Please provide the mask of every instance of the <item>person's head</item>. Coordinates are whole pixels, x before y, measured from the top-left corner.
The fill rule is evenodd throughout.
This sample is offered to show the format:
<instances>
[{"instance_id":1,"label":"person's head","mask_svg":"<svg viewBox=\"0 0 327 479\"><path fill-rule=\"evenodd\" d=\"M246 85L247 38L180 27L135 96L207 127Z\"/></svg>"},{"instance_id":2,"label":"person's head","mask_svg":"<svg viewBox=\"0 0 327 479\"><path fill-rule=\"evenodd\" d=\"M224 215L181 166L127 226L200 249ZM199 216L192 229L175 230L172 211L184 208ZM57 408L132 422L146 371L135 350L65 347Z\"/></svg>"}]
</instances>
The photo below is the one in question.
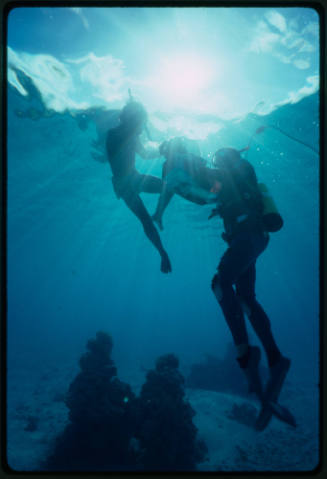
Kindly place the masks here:
<instances>
[{"instance_id":1,"label":"person's head","mask_svg":"<svg viewBox=\"0 0 327 479\"><path fill-rule=\"evenodd\" d=\"M138 133L141 133L146 124L147 118L147 113L145 109L140 102L133 101L129 101L124 107L121 111L119 118L121 123L125 126Z\"/></svg>"},{"instance_id":2,"label":"person's head","mask_svg":"<svg viewBox=\"0 0 327 479\"><path fill-rule=\"evenodd\" d=\"M227 147L229 148L222 148L216 151L212 160L213 167L219 169L232 167L238 163L241 159L240 152L237 150L233 148Z\"/></svg>"}]
</instances>

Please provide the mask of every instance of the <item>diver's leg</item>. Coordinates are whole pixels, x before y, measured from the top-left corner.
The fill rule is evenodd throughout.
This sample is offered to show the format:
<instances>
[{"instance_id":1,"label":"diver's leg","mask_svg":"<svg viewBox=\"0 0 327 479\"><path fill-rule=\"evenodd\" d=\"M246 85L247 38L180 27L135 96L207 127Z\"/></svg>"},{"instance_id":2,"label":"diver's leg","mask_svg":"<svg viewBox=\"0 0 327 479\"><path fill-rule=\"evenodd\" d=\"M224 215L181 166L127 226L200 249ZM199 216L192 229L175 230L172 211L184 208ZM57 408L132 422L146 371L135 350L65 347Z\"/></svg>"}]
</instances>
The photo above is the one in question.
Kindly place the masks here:
<instances>
[{"instance_id":1,"label":"diver's leg","mask_svg":"<svg viewBox=\"0 0 327 479\"><path fill-rule=\"evenodd\" d=\"M167 273L171 271L171 266L169 258L167 253L163 247L159 234L154 225L152 220L143 203L141 199L136 193L122 196L122 197L126 204L129 208L138 218L141 222L144 229L146 235L158 251L161 257L161 272Z\"/></svg>"},{"instance_id":2,"label":"diver's leg","mask_svg":"<svg viewBox=\"0 0 327 479\"><path fill-rule=\"evenodd\" d=\"M158 177L157 177L150 175L140 175L139 192L154 193L161 193L162 191L163 185L163 181Z\"/></svg>"},{"instance_id":3,"label":"diver's leg","mask_svg":"<svg viewBox=\"0 0 327 479\"><path fill-rule=\"evenodd\" d=\"M171 188L178 194L189 201L202 205L208 203L213 203L217 201L217 196L214 194L198 185L195 178L181 168L178 168L171 170L167 176L167 181Z\"/></svg>"},{"instance_id":4,"label":"diver's leg","mask_svg":"<svg viewBox=\"0 0 327 479\"><path fill-rule=\"evenodd\" d=\"M180 184L176 189L176 193L188 200L197 204L204 205L202 204L215 203L217 200L217 195L199 186L194 183L190 176L190 182L186 183L186 182Z\"/></svg>"},{"instance_id":5,"label":"diver's leg","mask_svg":"<svg viewBox=\"0 0 327 479\"><path fill-rule=\"evenodd\" d=\"M248 336L245 324L244 316L240 301L235 292L233 286L234 280L232 272L237 273L237 254L232 248L228 248L221 260L218 267L218 271L212 280L211 286L215 296L222 310L224 316L233 338L237 350L240 356L242 355L243 351L247 351L248 345Z\"/></svg>"},{"instance_id":6,"label":"diver's leg","mask_svg":"<svg viewBox=\"0 0 327 479\"><path fill-rule=\"evenodd\" d=\"M256 346L250 346L243 311L239 297L235 293L233 286L239 276L249 267L248 263L252 260L252 245L248 238L240 236L228 249L223 256L218 267L218 272L212 282L212 288L217 299L222 309L225 318L232 334L236 349L237 360L248 381L249 392L254 392L259 399L262 400L263 394L262 382L259 371L259 363L261 355L260 349Z\"/></svg>"},{"instance_id":7,"label":"diver's leg","mask_svg":"<svg viewBox=\"0 0 327 479\"><path fill-rule=\"evenodd\" d=\"M138 192L156 193L160 193L160 197L159 197L156 210L152 218L153 220L158 226L161 231L163 230L162 220L162 216L174 193L168 187L166 182L157 177L150 175L139 175L138 180Z\"/></svg>"},{"instance_id":8,"label":"diver's leg","mask_svg":"<svg viewBox=\"0 0 327 479\"><path fill-rule=\"evenodd\" d=\"M276 403L292 361L282 355L278 347L272 334L270 322L268 317L263 309L256 299L255 294L255 263L245 271L236 284L237 292L242 299L242 303L251 323L265 350L267 356L270 372L269 377L264 389L261 387L261 393L257 394L262 403L262 407L254 427L258 430L263 430L268 424L273 414L273 409L266 404L273 404L278 407ZM261 383L258 366L252 375L253 378L257 377ZM295 425L294 419L291 414L292 424ZM253 384L256 384L254 380Z\"/></svg>"},{"instance_id":9,"label":"diver's leg","mask_svg":"<svg viewBox=\"0 0 327 479\"><path fill-rule=\"evenodd\" d=\"M156 222L161 231L163 230L162 219L163 214L166 208L174 195L174 191L168 187L166 183L164 182L163 190L162 191L159 197L155 213L152 217L153 221Z\"/></svg>"},{"instance_id":10,"label":"diver's leg","mask_svg":"<svg viewBox=\"0 0 327 479\"><path fill-rule=\"evenodd\" d=\"M239 278L236 284L236 291L240 298L244 310L248 316L249 319L256 334L260 340L266 353L269 365L271 367L278 362L281 357L280 351L276 343L272 333L270 320L262 307L256 299L255 291L256 269L254 262Z\"/></svg>"},{"instance_id":11,"label":"diver's leg","mask_svg":"<svg viewBox=\"0 0 327 479\"><path fill-rule=\"evenodd\" d=\"M213 277L212 288L217 300L221 306L224 316L231 331L237 351L238 360L242 368L245 367L249 358L249 344L243 311L239 296L235 292L233 286L254 261L261 251L253 241L251 233L239 233L235 238L234 238L226 251L220 261L217 274Z\"/></svg>"}]
</instances>

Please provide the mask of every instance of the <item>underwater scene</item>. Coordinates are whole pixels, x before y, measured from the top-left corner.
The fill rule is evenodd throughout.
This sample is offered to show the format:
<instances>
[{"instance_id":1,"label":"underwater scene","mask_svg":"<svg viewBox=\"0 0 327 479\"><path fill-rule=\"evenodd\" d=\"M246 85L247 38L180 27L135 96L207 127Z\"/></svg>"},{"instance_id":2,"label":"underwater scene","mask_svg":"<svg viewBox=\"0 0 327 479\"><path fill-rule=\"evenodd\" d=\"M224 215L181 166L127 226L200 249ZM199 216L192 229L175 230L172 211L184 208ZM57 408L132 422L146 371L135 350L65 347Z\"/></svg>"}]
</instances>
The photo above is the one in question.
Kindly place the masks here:
<instances>
[{"instance_id":1,"label":"underwater scene","mask_svg":"<svg viewBox=\"0 0 327 479\"><path fill-rule=\"evenodd\" d=\"M320 367L319 276L319 128L319 15L311 8L112 8L14 8L8 15L7 74L7 221L6 456L3 460L12 471L151 471L288 472L313 471L320 463L319 388ZM219 163L221 157L245 165L267 189L256 196L280 223L270 229L248 221L252 212L237 216L231 233L223 205L224 177ZM251 269L256 279L250 302L242 302L242 292L254 284L254 276L240 276ZM174 144L184 162L169 169ZM183 167L191 159L201 166L191 172ZM201 183L197 171L204 172L209 183ZM232 262L224 252L235 248ZM160 213L158 201L167 201Z\"/></svg>"}]
</instances>

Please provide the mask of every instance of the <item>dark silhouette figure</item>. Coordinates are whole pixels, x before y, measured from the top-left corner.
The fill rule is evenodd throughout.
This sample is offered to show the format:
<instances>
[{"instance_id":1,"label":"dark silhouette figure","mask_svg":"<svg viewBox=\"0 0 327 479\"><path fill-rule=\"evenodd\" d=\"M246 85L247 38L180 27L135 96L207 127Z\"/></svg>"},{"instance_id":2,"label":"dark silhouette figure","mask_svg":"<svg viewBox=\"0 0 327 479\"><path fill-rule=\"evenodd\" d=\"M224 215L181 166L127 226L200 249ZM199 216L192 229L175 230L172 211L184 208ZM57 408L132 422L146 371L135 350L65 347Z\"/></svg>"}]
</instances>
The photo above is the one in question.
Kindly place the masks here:
<instances>
[{"instance_id":1,"label":"dark silhouette figure","mask_svg":"<svg viewBox=\"0 0 327 479\"><path fill-rule=\"evenodd\" d=\"M123 109L120 115L120 125L108 131L106 142L106 148L113 175L112 181L115 192L118 198L122 198L128 207L137 217L141 222L146 235L158 251L161 257L161 272L166 273L171 272L171 264L167 253L163 247L159 234L153 223L152 219L145 207L143 202L140 197L140 192L155 193L160 194L162 190L162 179L149 175L140 174L136 169L135 164L135 154L137 153L144 158L151 159L152 154L146 151L140 141L139 136L145 126L147 118L147 114L142 105L134 101L130 101Z\"/></svg>"},{"instance_id":2,"label":"dark silhouette figure","mask_svg":"<svg viewBox=\"0 0 327 479\"><path fill-rule=\"evenodd\" d=\"M217 151L214 158L215 174L219 187L217 207L209 218L217 214L223 219L225 231L222 238L227 242L228 247L221 259L212 282L212 289L219 304L232 334L237 351L238 361L249 382L250 389L262 398L262 387L258 370L258 365L260 358L260 349L255 346L250 346L244 316L244 311L247 315L255 332L262 344L267 356L272 381L269 386L272 398L274 389L279 390L289 368L290 360L282 356L272 333L270 321L264 310L256 298L255 290L256 272L256 260L267 247L269 240L269 236L264 219L264 198L259 187L254 169L250 163L241 157L239 152L232 148L224 148ZM276 231L275 227L269 231Z\"/></svg>"}]
</instances>

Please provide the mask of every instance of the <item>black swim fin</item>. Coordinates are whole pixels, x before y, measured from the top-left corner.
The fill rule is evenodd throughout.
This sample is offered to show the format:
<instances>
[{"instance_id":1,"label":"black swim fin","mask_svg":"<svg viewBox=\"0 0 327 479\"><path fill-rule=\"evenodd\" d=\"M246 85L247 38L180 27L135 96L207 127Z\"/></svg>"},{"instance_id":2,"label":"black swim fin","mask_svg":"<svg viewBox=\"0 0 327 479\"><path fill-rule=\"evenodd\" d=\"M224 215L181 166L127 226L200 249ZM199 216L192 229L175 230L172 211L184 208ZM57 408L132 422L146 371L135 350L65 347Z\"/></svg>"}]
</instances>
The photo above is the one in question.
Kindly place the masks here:
<instances>
[{"instance_id":1,"label":"black swim fin","mask_svg":"<svg viewBox=\"0 0 327 479\"><path fill-rule=\"evenodd\" d=\"M295 418L291 412L285 407L275 402L269 402L268 405L273 412L274 415L282 421L288 424L293 427L297 426Z\"/></svg>"},{"instance_id":2,"label":"black swim fin","mask_svg":"<svg viewBox=\"0 0 327 479\"><path fill-rule=\"evenodd\" d=\"M281 409L276 408L278 398L283 385L291 363L290 359L282 357L278 363L271 370L271 376L267 384L267 386L263 394L262 407L256 422L255 426L256 430L261 431L265 429L268 425L271 419L273 414L276 414L278 418L278 411L280 414ZM284 416L287 417L287 414Z\"/></svg>"},{"instance_id":3,"label":"black swim fin","mask_svg":"<svg viewBox=\"0 0 327 479\"><path fill-rule=\"evenodd\" d=\"M283 358L276 366L272 372L272 378L268 382L265 392L263 389L262 382L259 370L259 364L261 356L261 350L256 346L250 348L250 356L247 367L243 369L248 381L250 393L254 393L257 397L261 404L261 411L255 425L256 430L263 430L268 424L273 415L281 421L293 427L296 427L296 422L294 417L290 411L284 406L280 405L277 401L279 394L290 365L290 360Z\"/></svg>"}]
</instances>

